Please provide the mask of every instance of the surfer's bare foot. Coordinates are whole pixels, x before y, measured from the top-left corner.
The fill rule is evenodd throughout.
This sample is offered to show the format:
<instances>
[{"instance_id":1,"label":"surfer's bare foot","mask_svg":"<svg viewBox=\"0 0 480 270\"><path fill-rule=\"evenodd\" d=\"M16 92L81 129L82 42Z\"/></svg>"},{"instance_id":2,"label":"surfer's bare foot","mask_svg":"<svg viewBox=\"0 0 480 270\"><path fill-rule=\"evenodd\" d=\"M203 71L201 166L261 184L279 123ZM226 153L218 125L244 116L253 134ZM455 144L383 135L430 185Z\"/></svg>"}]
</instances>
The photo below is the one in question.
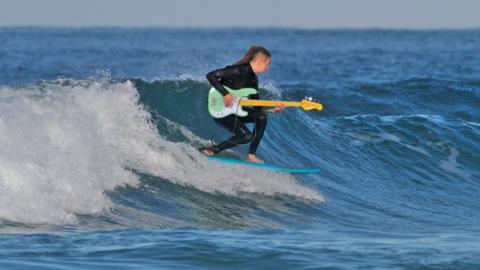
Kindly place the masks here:
<instances>
[{"instance_id":1,"label":"surfer's bare foot","mask_svg":"<svg viewBox=\"0 0 480 270\"><path fill-rule=\"evenodd\" d=\"M256 156L252 154L248 154L247 159L247 161L259 163L262 163L262 161L256 157Z\"/></svg>"},{"instance_id":2,"label":"surfer's bare foot","mask_svg":"<svg viewBox=\"0 0 480 270\"><path fill-rule=\"evenodd\" d=\"M207 156L212 156L216 154L211 150L207 148L205 149L204 150L203 148L202 153Z\"/></svg>"}]
</instances>

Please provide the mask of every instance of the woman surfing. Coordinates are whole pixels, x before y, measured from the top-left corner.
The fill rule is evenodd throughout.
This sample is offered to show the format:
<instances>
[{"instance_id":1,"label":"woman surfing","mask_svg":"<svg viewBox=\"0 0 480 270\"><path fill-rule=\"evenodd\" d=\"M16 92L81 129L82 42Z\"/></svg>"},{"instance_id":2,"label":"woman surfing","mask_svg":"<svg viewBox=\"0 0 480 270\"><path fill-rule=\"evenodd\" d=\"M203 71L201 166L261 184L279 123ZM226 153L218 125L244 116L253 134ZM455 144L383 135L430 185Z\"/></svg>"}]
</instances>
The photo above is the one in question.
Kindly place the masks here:
<instances>
[{"instance_id":1,"label":"woman surfing","mask_svg":"<svg viewBox=\"0 0 480 270\"><path fill-rule=\"evenodd\" d=\"M253 88L257 90L257 94L251 95L248 99L259 99L257 74L263 73L267 71L270 65L271 55L269 51L262 47L250 47L241 60L232 65L208 73L206 76L211 85L223 95L223 103L228 107L232 106L235 98L224 86L234 89L249 88ZM256 152L266 127L267 123L267 118L265 112L278 112L284 109L284 105L279 105L272 109L261 109L264 107L244 107L243 109L249 113L244 118L237 115L230 115L223 118L213 118L215 122L234 134L232 137L217 145L200 149L207 156L216 155L222 151L240 144L250 144L247 160L253 162L260 162L256 157ZM252 133L246 126L245 123L256 123Z\"/></svg>"}]
</instances>

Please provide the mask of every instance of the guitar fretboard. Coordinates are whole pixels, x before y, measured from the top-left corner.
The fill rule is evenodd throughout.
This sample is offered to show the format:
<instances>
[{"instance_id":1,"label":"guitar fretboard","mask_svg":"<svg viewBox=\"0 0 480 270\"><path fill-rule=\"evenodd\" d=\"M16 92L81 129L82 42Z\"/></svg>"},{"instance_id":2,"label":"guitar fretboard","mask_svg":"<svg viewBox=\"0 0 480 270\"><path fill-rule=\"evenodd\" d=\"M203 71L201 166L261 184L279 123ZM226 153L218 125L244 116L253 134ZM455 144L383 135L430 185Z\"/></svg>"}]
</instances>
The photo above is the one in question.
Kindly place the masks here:
<instances>
[{"instance_id":1,"label":"guitar fretboard","mask_svg":"<svg viewBox=\"0 0 480 270\"><path fill-rule=\"evenodd\" d=\"M243 99L241 100L240 101L240 105L245 106L267 106L272 107L277 106L282 104L286 106L287 107L298 107L300 106L300 102L288 101L279 101L263 100Z\"/></svg>"}]
</instances>

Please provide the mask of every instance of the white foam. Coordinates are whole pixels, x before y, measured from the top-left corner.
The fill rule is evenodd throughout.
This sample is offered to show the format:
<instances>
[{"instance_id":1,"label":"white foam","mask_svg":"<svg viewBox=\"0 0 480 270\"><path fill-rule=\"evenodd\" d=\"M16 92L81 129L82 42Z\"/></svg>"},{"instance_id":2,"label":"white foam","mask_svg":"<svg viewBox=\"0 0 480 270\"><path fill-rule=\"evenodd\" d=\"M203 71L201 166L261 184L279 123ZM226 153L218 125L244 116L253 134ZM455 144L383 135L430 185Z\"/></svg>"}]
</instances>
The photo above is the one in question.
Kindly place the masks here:
<instances>
[{"instance_id":1,"label":"white foam","mask_svg":"<svg viewBox=\"0 0 480 270\"><path fill-rule=\"evenodd\" d=\"M138 184L137 176L128 169L132 168L183 185L193 186L207 192L219 192L236 195L240 192L251 192L267 194L281 193L319 201L324 200L317 191L299 184L292 176L257 170L246 171L242 168L209 162L188 144L171 142L161 137L151 123L149 113L138 103L138 93L131 82L111 83L103 81L79 81L59 80L18 88L4 87L0 89L0 218L16 222L62 224L78 222L77 214L99 214L113 206L105 192L120 186Z\"/></svg>"},{"instance_id":2,"label":"white foam","mask_svg":"<svg viewBox=\"0 0 480 270\"><path fill-rule=\"evenodd\" d=\"M180 82L189 81L193 81L199 83L208 83L207 79L206 79L205 75L196 75L187 73L183 73L181 74L165 76L156 76L152 78L145 78L141 77L140 79L141 79L150 83L156 82L169 81Z\"/></svg>"},{"instance_id":3,"label":"white foam","mask_svg":"<svg viewBox=\"0 0 480 270\"><path fill-rule=\"evenodd\" d=\"M272 94L277 98L281 98L282 94L282 92L276 85L273 81L269 80L261 80L260 88L264 89L271 93Z\"/></svg>"}]
</instances>

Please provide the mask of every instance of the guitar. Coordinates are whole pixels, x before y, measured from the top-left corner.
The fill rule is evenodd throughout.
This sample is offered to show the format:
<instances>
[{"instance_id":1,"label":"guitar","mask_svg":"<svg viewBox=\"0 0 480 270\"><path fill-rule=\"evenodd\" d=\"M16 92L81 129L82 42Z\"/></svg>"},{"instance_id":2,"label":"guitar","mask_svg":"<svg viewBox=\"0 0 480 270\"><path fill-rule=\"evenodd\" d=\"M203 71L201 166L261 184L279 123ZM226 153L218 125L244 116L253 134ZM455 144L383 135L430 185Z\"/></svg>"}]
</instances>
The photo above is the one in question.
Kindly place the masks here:
<instances>
[{"instance_id":1,"label":"guitar","mask_svg":"<svg viewBox=\"0 0 480 270\"><path fill-rule=\"evenodd\" d=\"M277 106L282 104L287 107L300 107L304 110L310 110L315 109L320 111L323 109L323 105L315 102L310 98L306 98L299 102L289 101L281 101L261 100L247 99L248 95L256 94L257 90L253 88L244 88L235 90L225 87L229 93L231 93L235 96L233 105L229 107L225 106L224 101L224 96L213 87L209 90L208 99L208 110L212 117L217 118L223 118L231 114L235 114L241 117L247 116L248 112L242 109L242 106L266 106L270 107Z\"/></svg>"}]
</instances>

